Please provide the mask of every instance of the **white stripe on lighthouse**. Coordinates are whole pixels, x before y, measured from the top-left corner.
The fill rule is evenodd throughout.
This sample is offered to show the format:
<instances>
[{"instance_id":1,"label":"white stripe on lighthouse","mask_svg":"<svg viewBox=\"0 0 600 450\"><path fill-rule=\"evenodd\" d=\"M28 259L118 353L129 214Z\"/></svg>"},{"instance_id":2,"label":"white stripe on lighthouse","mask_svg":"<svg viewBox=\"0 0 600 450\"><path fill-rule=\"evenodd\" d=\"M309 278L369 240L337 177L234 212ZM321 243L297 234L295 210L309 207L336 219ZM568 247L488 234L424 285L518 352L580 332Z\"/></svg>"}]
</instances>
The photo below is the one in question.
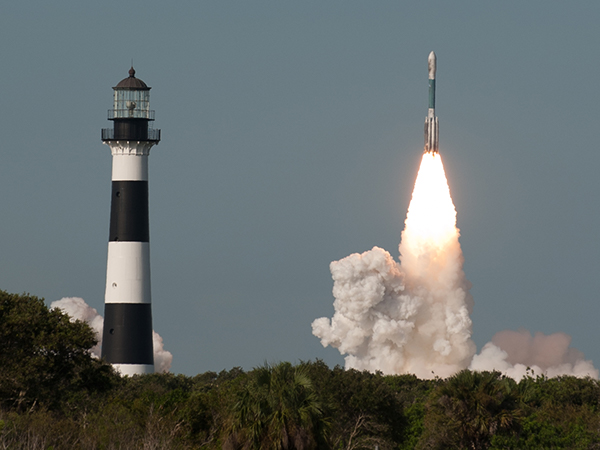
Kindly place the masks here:
<instances>
[{"instance_id":1,"label":"white stripe on lighthouse","mask_svg":"<svg viewBox=\"0 0 600 450\"><path fill-rule=\"evenodd\" d=\"M114 154L113 152L112 171L112 181L148 181L148 155L134 155Z\"/></svg>"},{"instance_id":2,"label":"white stripe on lighthouse","mask_svg":"<svg viewBox=\"0 0 600 450\"><path fill-rule=\"evenodd\" d=\"M108 258L105 297L105 303L151 303L150 259L148 242L118 242L110 241L108 247Z\"/></svg>"}]
</instances>

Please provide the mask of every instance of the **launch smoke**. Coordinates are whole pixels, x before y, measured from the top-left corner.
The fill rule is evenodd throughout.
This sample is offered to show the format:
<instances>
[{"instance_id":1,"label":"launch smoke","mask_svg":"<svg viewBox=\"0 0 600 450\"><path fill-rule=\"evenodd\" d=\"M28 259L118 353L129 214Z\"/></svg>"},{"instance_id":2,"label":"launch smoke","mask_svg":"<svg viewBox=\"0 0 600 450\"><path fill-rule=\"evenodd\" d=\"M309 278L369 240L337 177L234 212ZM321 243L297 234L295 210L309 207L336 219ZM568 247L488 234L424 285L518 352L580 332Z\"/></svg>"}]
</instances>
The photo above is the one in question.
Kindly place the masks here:
<instances>
[{"instance_id":1,"label":"launch smoke","mask_svg":"<svg viewBox=\"0 0 600 450\"><path fill-rule=\"evenodd\" d=\"M95 332L98 344L91 349L92 356L99 359L101 354L102 336L104 320L95 308L90 307L82 298L74 297L66 297L51 303L51 309L58 308L65 313L69 315L72 321L76 320L80 320L88 323ZM155 371L158 373L165 373L169 371L172 363L173 355L168 351L164 350L163 338L153 330L154 361Z\"/></svg>"},{"instance_id":2,"label":"launch smoke","mask_svg":"<svg viewBox=\"0 0 600 450\"><path fill-rule=\"evenodd\" d=\"M322 318L313 321L313 334L320 338L324 346L331 345L344 354L347 368L382 372L388 374L413 373L422 378L443 377L449 376L467 366L475 352L475 346L470 338L472 324L469 316L473 301L462 269L463 263L455 212L439 153L424 153L400 242L400 263L396 262L389 253L377 247L360 255L354 254L331 264L335 312L332 319Z\"/></svg>"},{"instance_id":3,"label":"launch smoke","mask_svg":"<svg viewBox=\"0 0 600 450\"><path fill-rule=\"evenodd\" d=\"M600 372L594 367L592 362L584 359L583 353L570 347L571 337L563 333L555 333L547 336L539 332L532 336L527 330L514 331L506 330L495 334L490 342L483 347L481 353L475 356L469 368L476 371L492 370L498 370L517 380L525 376L544 375L548 377L553 377L561 375L571 375L579 377L591 377L597 379Z\"/></svg>"},{"instance_id":4,"label":"launch smoke","mask_svg":"<svg viewBox=\"0 0 600 450\"><path fill-rule=\"evenodd\" d=\"M499 370L518 379L525 374L527 367L534 367L535 373L550 376L566 374L598 377L598 372L576 349L569 349L570 338L564 334L547 336L537 335L527 340L524 333L499 332L475 357L476 347L471 339L473 299L469 292L470 286L463 271L463 257L459 242L459 231L456 225L456 214L439 153L426 152L423 156L399 245L400 259L399 263L386 251L377 247L361 254L354 254L330 264L333 281L334 314L331 319L323 317L312 322L313 334L321 340L322 345L337 348L345 357L346 368L393 374L412 373L421 378L447 377L470 366L473 370ZM515 352L526 344L529 350L517 357ZM561 343L558 349L547 342Z\"/></svg>"}]
</instances>

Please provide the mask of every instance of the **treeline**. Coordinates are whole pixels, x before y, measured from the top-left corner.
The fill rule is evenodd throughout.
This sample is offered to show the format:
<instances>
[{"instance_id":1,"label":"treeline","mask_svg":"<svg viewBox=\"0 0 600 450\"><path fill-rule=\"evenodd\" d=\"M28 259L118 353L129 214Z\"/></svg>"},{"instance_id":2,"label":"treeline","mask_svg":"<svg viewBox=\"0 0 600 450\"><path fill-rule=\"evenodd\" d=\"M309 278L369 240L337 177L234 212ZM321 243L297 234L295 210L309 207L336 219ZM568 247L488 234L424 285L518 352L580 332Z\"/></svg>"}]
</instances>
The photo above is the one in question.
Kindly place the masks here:
<instances>
[{"instance_id":1,"label":"treeline","mask_svg":"<svg viewBox=\"0 0 600 450\"><path fill-rule=\"evenodd\" d=\"M322 361L266 365L247 372L237 368L219 373L209 372L194 376L159 374L121 378L107 365L90 357L88 351L95 343L93 332L84 322L73 322L58 310L50 311L40 299L26 295L15 295L0 291L0 448L21 449L279 449L527 449L554 448L585 449L600 448L600 383L593 379L528 377L518 383L495 372L477 372L463 371L448 379L420 380L411 375L388 376L328 367Z\"/></svg>"}]
</instances>

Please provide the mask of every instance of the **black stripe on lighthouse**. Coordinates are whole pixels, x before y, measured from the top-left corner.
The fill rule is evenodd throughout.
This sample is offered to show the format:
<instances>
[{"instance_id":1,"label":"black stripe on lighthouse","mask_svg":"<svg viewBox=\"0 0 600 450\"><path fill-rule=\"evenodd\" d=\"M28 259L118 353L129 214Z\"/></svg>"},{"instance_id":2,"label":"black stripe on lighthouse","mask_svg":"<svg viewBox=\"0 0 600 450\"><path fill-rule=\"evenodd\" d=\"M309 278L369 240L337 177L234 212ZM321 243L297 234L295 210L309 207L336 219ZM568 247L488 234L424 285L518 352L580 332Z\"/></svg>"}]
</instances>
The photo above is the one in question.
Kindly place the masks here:
<instances>
[{"instance_id":1,"label":"black stripe on lighthouse","mask_svg":"<svg viewBox=\"0 0 600 450\"><path fill-rule=\"evenodd\" d=\"M120 181L112 181L112 194L110 224L109 241L120 241L149 242L149 224L148 201L148 181Z\"/></svg>"},{"instance_id":2,"label":"black stripe on lighthouse","mask_svg":"<svg viewBox=\"0 0 600 450\"><path fill-rule=\"evenodd\" d=\"M152 327L151 304L107 303L105 307L105 313L103 337L103 356L106 361L113 364L139 364L154 365L152 338Z\"/></svg>"}]
</instances>

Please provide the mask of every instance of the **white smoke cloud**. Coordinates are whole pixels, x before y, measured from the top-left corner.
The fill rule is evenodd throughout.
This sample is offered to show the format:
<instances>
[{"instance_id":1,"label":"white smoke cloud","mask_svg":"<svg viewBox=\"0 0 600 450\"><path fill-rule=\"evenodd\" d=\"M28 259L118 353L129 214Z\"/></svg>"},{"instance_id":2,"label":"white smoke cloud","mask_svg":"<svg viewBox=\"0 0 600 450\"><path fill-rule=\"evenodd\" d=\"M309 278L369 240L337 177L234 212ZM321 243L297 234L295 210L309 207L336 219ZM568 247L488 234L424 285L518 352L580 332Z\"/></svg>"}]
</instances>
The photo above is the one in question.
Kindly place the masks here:
<instances>
[{"instance_id":1,"label":"white smoke cloud","mask_svg":"<svg viewBox=\"0 0 600 450\"><path fill-rule=\"evenodd\" d=\"M556 333L548 335L538 332L532 336L529 331L522 329L518 331L506 330L495 334L490 342L486 344L478 355L474 356L470 366L470 370L485 371L497 370L516 380L520 380L524 376L535 376L544 375L548 377L554 377L564 375L598 378L600 373L593 365L592 361L586 360L582 352L570 347L571 337L564 333Z\"/></svg>"},{"instance_id":2,"label":"white smoke cloud","mask_svg":"<svg viewBox=\"0 0 600 450\"><path fill-rule=\"evenodd\" d=\"M66 297L51 303L50 308L58 308L62 311L70 316L72 321L77 320L81 320L87 322L95 332L98 344L91 349L91 354L96 358L100 358L101 353L102 337L104 319L97 311L86 303L82 298L74 297ZM161 373L165 373L169 371L172 363L173 355L168 351L164 350L163 338L153 330L154 363L156 372Z\"/></svg>"},{"instance_id":3,"label":"white smoke cloud","mask_svg":"<svg viewBox=\"0 0 600 450\"><path fill-rule=\"evenodd\" d=\"M332 346L345 355L346 367L388 374L412 373L421 378L448 377L465 368L476 370L498 370L516 379L528 374L549 376L568 375L598 377L599 373L581 352L569 347L571 338L563 333L548 335L537 333L532 337L528 331L504 331L495 335L492 341L484 346L480 354L475 355L475 345L471 339L473 299L469 292L471 286L463 271L463 258L456 221L456 215L439 154L425 153L415 185L399 247L401 261L397 263L388 252L377 247L361 254L354 254L330 264L333 281L334 314L331 319L324 317L313 320L312 330L324 346Z\"/></svg>"},{"instance_id":4,"label":"white smoke cloud","mask_svg":"<svg viewBox=\"0 0 600 450\"><path fill-rule=\"evenodd\" d=\"M165 373L169 372L173 358L173 355L168 351L164 349L163 338L157 333L153 329L153 339L154 357L154 361L155 371L159 373Z\"/></svg>"},{"instance_id":5,"label":"white smoke cloud","mask_svg":"<svg viewBox=\"0 0 600 450\"><path fill-rule=\"evenodd\" d=\"M354 254L330 264L334 285L334 315L331 320L324 317L315 320L312 325L313 334L320 338L323 346L330 345L346 355L346 367L361 370L380 371L386 374L413 373L422 378L443 377L449 376L467 366L475 351L475 346L471 340L471 323L469 312L472 300L460 278L443 275L433 286L427 285L431 280L411 278L387 251L377 247L362 254Z\"/></svg>"}]
</instances>

